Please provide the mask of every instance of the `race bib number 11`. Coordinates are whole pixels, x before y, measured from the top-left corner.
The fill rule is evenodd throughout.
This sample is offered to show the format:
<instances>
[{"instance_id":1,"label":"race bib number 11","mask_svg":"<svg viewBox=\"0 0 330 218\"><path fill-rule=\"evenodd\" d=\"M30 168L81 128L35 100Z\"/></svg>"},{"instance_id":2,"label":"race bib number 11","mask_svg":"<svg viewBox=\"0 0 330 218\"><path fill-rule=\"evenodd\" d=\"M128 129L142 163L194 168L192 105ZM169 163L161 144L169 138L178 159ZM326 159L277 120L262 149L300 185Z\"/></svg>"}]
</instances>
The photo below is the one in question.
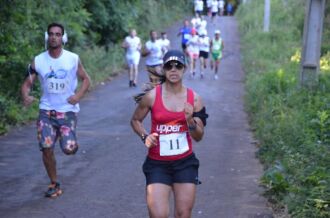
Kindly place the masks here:
<instances>
[{"instance_id":1,"label":"race bib number 11","mask_svg":"<svg viewBox=\"0 0 330 218\"><path fill-rule=\"evenodd\" d=\"M160 148L160 156L169 156L182 154L188 151L189 149L189 147L186 133L170 133L172 134L161 135L159 136Z\"/></svg>"}]
</instances>

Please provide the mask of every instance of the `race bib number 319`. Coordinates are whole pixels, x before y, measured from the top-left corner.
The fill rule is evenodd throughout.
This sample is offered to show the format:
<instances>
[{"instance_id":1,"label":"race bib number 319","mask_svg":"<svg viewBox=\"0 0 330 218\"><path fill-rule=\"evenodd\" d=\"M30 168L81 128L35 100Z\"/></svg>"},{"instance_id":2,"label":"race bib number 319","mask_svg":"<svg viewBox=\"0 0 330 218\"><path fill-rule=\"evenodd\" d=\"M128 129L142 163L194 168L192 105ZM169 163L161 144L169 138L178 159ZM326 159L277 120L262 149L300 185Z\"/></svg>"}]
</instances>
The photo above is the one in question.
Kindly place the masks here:
<instances>
[{"instance_id":1,"label":"race bib number 319","mask_svg":"<svg viewBox=\"0 0 330 218\"><path fill-rule=\"evenodd\" d=\"M47 87L48 93L57 94L61 94L66 92L67 86L67 81L64 79L60 79L50 78L48 79L47 80Z\"/></svg>"},{"instance_id":2,"label":"race bib number 319","mask_svg":"<svg viewBox=\"0 0 330 218\"><path fill-rule=\"evenodd\" d=\"M189 147L186 133L170 133L172 134L161 135L159 136L160 148L160 156L169 156L182 154L188 151L189 149Z\"/></svg>"}]
</instances>

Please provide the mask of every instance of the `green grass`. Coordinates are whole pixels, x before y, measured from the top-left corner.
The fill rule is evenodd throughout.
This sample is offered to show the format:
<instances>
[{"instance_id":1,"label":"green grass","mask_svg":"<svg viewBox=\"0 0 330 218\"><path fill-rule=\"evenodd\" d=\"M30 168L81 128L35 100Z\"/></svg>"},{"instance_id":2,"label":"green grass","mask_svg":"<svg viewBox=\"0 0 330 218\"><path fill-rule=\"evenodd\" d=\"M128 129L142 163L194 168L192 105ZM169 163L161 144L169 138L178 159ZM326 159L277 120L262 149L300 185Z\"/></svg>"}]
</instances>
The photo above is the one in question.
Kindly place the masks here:
<instances>
[{"instance_id":1,"label":"green grass","mask_svg":"<svg viewBox=\"0 0 330 218\"><path fill-rule=\"evenodd\" d=\"M262 32L263 5L258 5L258 1L252 1L239 9L237 14L240 26L244 67L247 73L246 80L246 106L251 118L251 124L255 130L255 135L260 141L258 156L265 167L265 172L261 180L266 189L265 193L271 201L279 206L287 206L289 212L292 217L330 217L330 91L330 72L321 72L319 86L312 91L299 88L299 64L290 61L291 56L300 48L303 22L304 8L295 1L291 0L286 1L274 0L272 4L271 19L271 30L268 34ZM255 10L251 14L251 8Z\"/></svg>"}]
</instances>

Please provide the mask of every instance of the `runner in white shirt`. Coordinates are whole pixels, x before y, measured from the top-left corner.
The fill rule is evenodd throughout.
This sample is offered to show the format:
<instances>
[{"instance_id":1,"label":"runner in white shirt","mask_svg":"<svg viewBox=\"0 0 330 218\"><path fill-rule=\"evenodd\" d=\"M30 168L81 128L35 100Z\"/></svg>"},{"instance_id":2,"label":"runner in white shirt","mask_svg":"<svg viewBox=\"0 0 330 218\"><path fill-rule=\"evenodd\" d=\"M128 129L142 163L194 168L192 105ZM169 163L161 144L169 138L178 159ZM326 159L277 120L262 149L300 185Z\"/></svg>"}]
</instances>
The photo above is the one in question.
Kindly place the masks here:
<instances>
[{"instance_id":1,"label":"runner in white shirt","mask_svg":"<svg viewBox=\"0 0 330 218\"><path fill-rule=\"evenodd\" d=\"M203 7L204 3L203 0L196 0L194 3L194 8L196 17L197 15L201 16L203 12Z\"/></svg>"},{"instance_id":2,"label":"runner in white shirt","mask_svg":"<svg viewBox=\"0 0 330 218\"><path fill-rule=\"evenodd\" d=\"M218 1L216 0L212 0L211 8L212 16L212 22L213 24L215 17L216 19L216 15L218 14Z\"/></svg>"},{"instance_id":3,"label":"runner in white shirt","mask_svg":"<svg viewBox=\"0 0 330 218\"><path fill-rule=\"evenodd\" d=\"M50 23L47 29L46 36L47 50L36 56L29 67L27 76L24 81L21 87L22 98L24 106L30 106L36 99L30 95L33 84L38 78L40 83L40 90L42 91L41 98L39 102L39 116L37 122L37 132L40 151L42 152L42 161L50 181L47 191L45 193L45 197L54 198L62 194L62 190L58 178L58 174L54 149L58 140L63 152L67 155L73 155L77 152L79 145L77 138L77 114L80 110L79 103L81 99L88 90L91 82L89 77L82 64L78 55L69 51L63 49L63 43L66 42L65 37L65 31L63 25L56 23ZM66 164L61 169L69 170L69 165L74 164L74 161ZM82 79L78 90L78 79Z\"/></svg>"},{"instance_id":4,"label":"runner in white shirt","mask_svg":"<svg viewBox=\"0 0 330 218\"><path fill-rule=\"evenodd\" d=\"M197 29L200 27L201 23L201 19L199 15L197 13L196 16L192 18L191 22L192 28Z\"/></svg>"},{"instance_id":5,"label":"runner in white shirt","mask_svg":"<svg viewBox=\"0 0 330 218\"><path fill-rule=\"evenodd\" d=\"M219 0L218 2L219 12L219 16L223 16L224 12L225 1L223 0Z\"/></svg>"},{"instance_id":6,"label":"runner in white shirt","mask_svg":"<svg viewBox=\"0 0 330 218\"><path fill-rule=\"evenodd\" d=\"M143 54L146 56L146 66L148 73L149 71L149 76L150 82L154 85L155 85L159 84L162 77L163 77L162 66L163 62L162 57L163 57L162 48L162 44L160 40L158 40L157 32L153 30L151 31L150 32L150 40L146 42Z\"/></svg>"},{"instance_id":7,"label":"runner in white shirt","mask_svg":"<svg viewBox=\"0 0 330 218\"><path fill-rule=\"evenodd\" d=\"M190 64L191 78L194 78L195 74L195 68L196 62L199 56L199 38L195 29L192 29L191 32L191 37L188 42L187 44L188 44L187 50L190 58Z\"/></svg>"},{"instance_id":8,"label":"runner in white shirt","mask_svg":"<svg viewBox=\"0 0 330 218\"><path fill-rule=\"evenodd\" d=\"M161 35L161 39L158 40L161 42L162 46L162 51L163 57L164 55L170 48L170 42L168 38L167 39L167 34L166 32L162 32Z\"/></svg>"},{"instance_id":9,"label":"runner in white shirt","mask_svg":"<svg viewBox=\"0 0 330 218\"><path fill-rule=\"evenodd\" d=\"M205 16L201 16L201 19L200 24L197 28L197 33L200 34L202 32L208 30L206 29L207 25L207 21L205 20Z\"/></svg>"},{"instance_id":10,"label":"runner in white shirt","mask_svg":"<svg viewBox=\"0 0 330 218\"><path fill-rule=\"evenodd\" d=\"M207 60L209 55L210 45L210 40L208 36L207 37L207 32L208 31L204 30L199 34L199 48L200 66L200 76L202 80L204 77L203 68L206 69L207 67Z\"/></svg>"},{"instance_id":11,"label":"runner in white shirt","mask_svg":"<svg viewBox=\"0 0 330 218\"><path fill-rule=\"evenodd\" d=\"M211 10L212 4L212 0L206 0L207 9L208 15L209 16L211 16Z\"/></svg>"},{"instance_id":12,"label":"runner in white shirt","mask_svg":"<svg viewBox=\"0 0 330 218\"><path fill-rule=\"evenodd\" d=\"M138 73L138 67L140 59L141 42L140 38L135 35L137 34L135 29L130 30L130 35L125 38L123 44L122 42L122 47L125 48L126 52L126 59L129 69L129 87L135 87L137 83Z\"/></svg>"}]
</instances>

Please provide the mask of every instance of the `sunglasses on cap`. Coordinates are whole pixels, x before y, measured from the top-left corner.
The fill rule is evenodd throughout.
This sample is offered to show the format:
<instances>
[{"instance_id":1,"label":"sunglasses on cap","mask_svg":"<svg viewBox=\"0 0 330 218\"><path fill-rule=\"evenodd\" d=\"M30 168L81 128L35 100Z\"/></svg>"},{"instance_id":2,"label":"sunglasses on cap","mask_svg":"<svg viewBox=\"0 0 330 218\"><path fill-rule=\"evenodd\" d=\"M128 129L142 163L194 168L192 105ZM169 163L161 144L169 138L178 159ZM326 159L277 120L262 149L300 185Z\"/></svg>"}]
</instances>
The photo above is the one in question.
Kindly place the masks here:
<instances>
[{"instance_id":1,"label":"sunglasses on cap","mask_svg":"<svg viewBox=\"0 0 330 218\"><path fill-rule=\"evenodd\" d=\"M168 71L173 69L174 66L177 70L182 70L184 67L185 66L181 63L175 61L171 61L166 63L165 63L163 67L164 69L164 70Z\"/></svg>"}]
</instances>

